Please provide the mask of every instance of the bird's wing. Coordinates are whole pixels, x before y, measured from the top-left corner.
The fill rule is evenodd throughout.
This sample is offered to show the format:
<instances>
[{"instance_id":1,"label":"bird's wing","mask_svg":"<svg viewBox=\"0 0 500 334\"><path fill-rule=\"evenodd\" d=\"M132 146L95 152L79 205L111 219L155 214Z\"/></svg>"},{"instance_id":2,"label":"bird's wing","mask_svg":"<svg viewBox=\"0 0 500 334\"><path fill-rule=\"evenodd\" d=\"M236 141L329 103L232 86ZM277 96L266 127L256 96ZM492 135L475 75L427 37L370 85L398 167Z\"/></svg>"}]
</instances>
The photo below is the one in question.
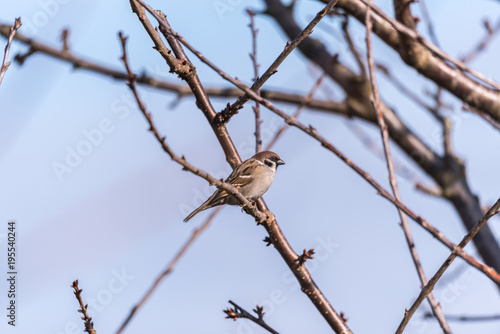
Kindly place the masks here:
<instances>
[{"instance_id":1,"label":"bird's wing","mask_svg":"<svg viewBox=\"0 0 500 334\"><path fill-rule=\"evenodd\" d=\"M250 173L250 170L254 168L251 166L244 166L240 165L232 172L226 180L225 182L229 183L237 189L239 190L239 189L248 185L252 182L253 182L254 178Z\"/></svg>"}]
</instances>

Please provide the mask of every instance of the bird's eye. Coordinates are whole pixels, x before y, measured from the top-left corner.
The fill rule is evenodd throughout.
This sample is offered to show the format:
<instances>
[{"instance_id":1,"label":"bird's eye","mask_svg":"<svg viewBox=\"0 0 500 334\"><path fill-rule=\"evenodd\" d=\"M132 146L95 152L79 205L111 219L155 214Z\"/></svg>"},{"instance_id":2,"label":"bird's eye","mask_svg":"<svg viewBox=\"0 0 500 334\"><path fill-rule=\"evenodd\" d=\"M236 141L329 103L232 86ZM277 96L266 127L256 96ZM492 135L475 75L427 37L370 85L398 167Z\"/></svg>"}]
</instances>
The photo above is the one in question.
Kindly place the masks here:
<instances>
[{"instance_id":1,"label":"bird's eye","mask_svg":"<svg viewBox=\"0 0 500 334\"><path fill-rule=\"evenodd\" d=\"M275 165L275 161L274 163L273 161L269 159L265 159L264 162L267 166L272 167ZM276 158L271 158L274 159Z\"/></svg>"}]
</instances>

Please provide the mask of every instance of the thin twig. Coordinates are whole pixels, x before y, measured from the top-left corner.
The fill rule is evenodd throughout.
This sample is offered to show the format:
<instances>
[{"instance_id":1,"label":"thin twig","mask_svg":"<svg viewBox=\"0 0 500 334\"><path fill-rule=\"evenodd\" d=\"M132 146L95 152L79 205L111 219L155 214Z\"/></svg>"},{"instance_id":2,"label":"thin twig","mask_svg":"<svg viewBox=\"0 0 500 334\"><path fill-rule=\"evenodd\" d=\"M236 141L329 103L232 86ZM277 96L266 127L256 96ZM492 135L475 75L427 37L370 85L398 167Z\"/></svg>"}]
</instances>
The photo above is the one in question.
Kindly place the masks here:
<instances>
[{"instance_id":1,"label":"thin twig","mask_svg":"<svg viewBox=\"0 0 500 334\"><path fill-rule=\"evenodd\" d=\"M242 161L232 139L225 126L215 126L213 121L216 115L215 110L196 72L196 68L189 59L177 39L167 33L171 29L165 15L159 11L155 11L141 1L135 0L130 0L132 9L155 45L155 48L165 60L173 73L176 73L181 79L185 81L191 90L195 98L197 106L211 125L211 127L224 153L226 160L233 169L237 167ZM146 13L145 8L161 23L158 29L153 26L149 20ZM162 33L166 39L171 49L166 46L161 37ZM260 205L261 210L266 210L267 208Z\"/></svg>"},{"instance_id":2,"label":"thin twig","mask_svg":"<svg viewBox=\"0 0 500 334\"><path fill-rule=\"evenodd\" d=\"M486 33L484 37L477 43L477 45L464 56L459 59L465 64L470 63L474 59L482 52L486 49L495 36L495 35L499 33L500 29L500 18L495 24L493 28L486 18L483 23L485 28Z\"/></svg>"},{"instance_id":3,"label":"thin twig","mask_svg":"<svg viewBox=\"0 0 500 334\"><path fill-rule=\"evenodd\" d=\"M321 11L317 13L313 20L309 23L295 39L287 43L284 49L281 53L271 65L257 81L252 85L251 89L254 91L258 90L271 76L277 72L279 66L300 43L312 33L313 29L321 20L336 4L339 0L331 0ZM220 124L226 124L230 119L250 98L249 94L245 94L238 98L237 101L220 112L215 120Z\"/></svg>"},{"instance_id":4,"label":"thin twig","mask_svg":"<svg viewBox=\"0 0 500 334\"><path fill-rule=\"evenodd\" d=\"M252 53L250 53L250 58L251 58L254 70L254 82L259 79L259 68L260 66L257 61L257 39L258 29L255 28L255 13L249 9L246 10L250 18L250 22L249 26L252 34ZM256 147L255 149L256 153L260 152L262 147L261 130L261 124L262 122L260 116L260 103L256 101L253 109L255 116L255 133ZM260 87L256 92L260 96L261 94Z\"/></svg>"},{"instance_id":5,"label":"thin twig","mask_svg":"<svg viewBox=\"0 0 500 334\"><path fill-rule=\"evenodd\" d=\"M233 305L234 309L229 307L223 311L226 315L226 319L232 319L236 321L239 318L245 318L250 320L257 324L269 332L275 334L279 333L269 326L263 319L265 312L263 312L263 307L257 305L253 311L257 314L257 318L250 313L245 310L235 303L229 299L229 303Z\"/></svg>"},{"instance_id":6,"label":"thin twig","mask_svg":"<svg viewBox=\"0 0 500 334\"><path fill-rule=\"evenodd\" d=\"M435 116L434 109L431 105L422 100L422 98L415 93L414 90L405 85L404 83L391 73L390 69L386 65L379 63L375 64L376 69L386 77L392 85L396 88L416 104L431 113Z\"/></svg>"},{"instance_id":7,"label":"thin twig","mask_svg":"<svg viewBox=\"0 0 500 334\"><path fill-rule=\"evenodd\" d=\"M451 139L451 135L452 125L448 118L441 113L440 110L443 105L442 100L443 93L443 89L440 85L436 85L436 92L434 95L435 106L429 110L434 117L439 121L442 127L443 141L443 148L445 156L449 157L453 157L453 152ZM421 0L419 4L422 10L423 17L427 23L427 27L431 41L437 46L440 47L439 41L436 34L433 23L424 0Z\"/></svg>"},{"instance_id":8,"label":"thin twig","mask_svg":"<svg viewBox=\"0 0 500 334\"><path fill-rule=\"evenodd\" d=\"M409 321L422 302L433 289L436 284L441 277L457 256L457 252L455 249L448 257L430 280L422 289L419 295L410 308L411 309L406 310L403 318L395 334L402 334ZM500 197L496 203L492 206L479 222L467 233L457 247L457 250L462 250L472 239L488 221L493 216L498 213L500 206Z\"/></svg>"},{"instance_id":9,"label":"thin twig","mask_svg":"<svg viewBox=\"0 0 500 334\"><path fill-rule=\"evenodd\" d=\"M396 199L378 183L366 172L353 162L316 131L314 127L304 125L295 118L288 115L284 112L276 107L268 100L255 94L249 87L245 85L239 80L231 77L206 58L181 36L177 33L172 32L181 43L198 57L203 62L217 72L220 76L248 94L252 100L257 101L282 118L288 124L296 127L321 143L322 146L333 153L337 156L376 189L379 194L400 208L413 220L429 232L451 250L456 250L460 256L467 262L481 271L498 285L500 286L500 275L492 268L481 263L460 249L455 248L458 247L448 239L438 230L424 219L413 212L403 203Z\"/></svg>"},{"instance_id":10,"label":"thin twig","mask_svg":"<svg viewBox=\"0 0 500 334\"><path fill-rule=\"evenodd\" d=\"M494 314L492 315L446 315L446 317L449 321L464 322L478 322L495 321L500 320L500 314ZM428 318L433 317L433 315L427 312L423 315L424 318Z\"/></svg>"},{"instance_id":11,"label":"thin twig","mask_svg":"<svg viewBox=\"0 0 500 334\"><path fill-rule=\"evenodd\" d=\"M13 39L29 46L30 54L18 55L16 57L18 61L25 61L29 55L40 53L67 63L71 64L74 69L81 69L104 75L117 80L128 80L128 73L100 64L95 61L77 56L69 51L61 52L61 50L27 37L18 32ZM178 84L153 77L143 73L136 76L136 83L150 87L175 93L180 98L188 96L194 96L192 90L184 84ZM261 89L262 96L273 101L299 105L303 104L304 99L303 95L268 89ZM348 105L344 102L337 102L330 100L325 100L313 99L307 104L310 109L320 110L337 113L348 116ZM241 96L244 92L237 88L227 87L214 87L205 87L206 94L210 96L224 98ZM0 24L0 34L4 34L10 28Z\"/></svg>"},{"instance_id":12,"label":"thin twig","mask_svg":"<svg viewBox=\"0 0 500 334\"><path fill-rule=\"evenodd\" d=\"M440 47L436 32L434 27L433 22L430 16L425 3L425 0L419 0L419 4L421 8L423 17L427 23L427 28L430 38L430 39L436 46Z\"/></svg>"},{"instance_id":13,"label":"thin twig","mask_svg":"<svg viewBox=\"0 0 500 334\"><path fill-rule=\"evenodd\" d=\"M381 134L386 161L389 174L389 181L395 198L401 202L401 198L397 182L394 166L392 161L389 143L389 135L380 104L378 89L375 76L375 69L372 52L371 37L372 24L371 19L371 9L368 8L365 21L366 31L367 56L370 80L372 86L374 111L376 113ZM418 253L416 249L408 221L407 217L401 209L397 208L408 247L422 286L427 283L427 278L421 265ZM428 297L429 304L444 333L451 334L451 331L443 315L441 307L436 301L431 293Z\"/></svg>"},{"instance_id":14,"label":"thin twig","mask_svg":"<svg viewBox=\"0 0 500 334\"><path fill-rule=\"evenodd\" d=\"M85 326L85 332L89 333L90 334L96 334L96 332L93 326L92 318L89 316L87 311L88 305L83 303L81 296L82 289L79 289L78 284L78 280L75 280L71 286L73 288L75 296L79 303L80 307L77 311L83 315L80 319L84 320Z\"/></svg>"},{"instance_id":15,"label":"thin twig","mask_svg":"<svg viewBox=\"0 0 500 334\"><path fill-rule=\"evenodd\" d=\"M366 75L366 70L364 62L359 51L355 45L352 38L351 37L348 26L349 22L349 16L344 14L344 18L342 24L342 28L344 35L346 41L348 45L350 51L353 55L361 72L361 74L364 78Z\"/></svg>"},{"instance_id":16,"label":"thin twig","mask_svg":"<svg viewBox=\"0 0 500 334\"><path fill-rule=\"evenodd\" d=\"M430 188L430 187L423 184L419 182L418 181L415 185L415 189L425 194L435 197L442 198L443 196L443 191L442 189L438 187L434 188Z\"/></svg>"},{"instance_id":17,"label":"thin twig","mask_svg":"<svg viewBox=\"0 0 500 334\"><path fill-rule=\"evenodd\" d=\"M486 121L492 126L498 130L500 130L500 122L499 124L496 120L492 119L490 115L486 114L483 112L464 104L462 107L463 110L469 111L478 115L484 119Z\"/></svg>"},{"instance_id":18,"label":"thin twig","mask_svg":"<svg viewBox=\"0 0 500 334\"><path fill-rule=\"evenodd\" d=\"M397 31L414 40L426 48L435 55L444 60L452 64L461 71L466 72L494 88L500 91L500 85L479 72L469 68L462 62L451 57L445 53L435 45L429 42L425 39L415 30L409 28L392 18L376 6L370 3L369 0L358 0L372 9L375 14L386 21Z\"/></svg>"},{"instance_id":19,"label":"thin twig","mask_svg":"<svg viewBox=\"0 0 500 334\"><path fill-rule=\"evenodd\" d=\"M4 57L0 69L0 85L7 70L11 63L12 62L8 61L9 50L17 30L21 27L21 19L20 17L15 19L15 23L14 24L10 29L10 30L7 43L5 49L4 53Z\"/></svg>"},{"instance_id":20,"label":"thin twig","mask_svg":"<svg viewBox=\"0 0 500 334\"><path fill-rule=\"evenodd\" d=\"M151 286L140 300L132 309L129 314L120 327L116 332L116 334L122 333L126 327L139 310L144 306L147 301L156 290L159 286L162 281L172 272L177 264L186 253L187 251L207 228L208 228L215 217L218 213L222 210L223 206L219 206L213 210L202 225L194 230L191 235L186 241L181 248L175 255L165 268L157 277Z\"/></svg>"}]
</instances>

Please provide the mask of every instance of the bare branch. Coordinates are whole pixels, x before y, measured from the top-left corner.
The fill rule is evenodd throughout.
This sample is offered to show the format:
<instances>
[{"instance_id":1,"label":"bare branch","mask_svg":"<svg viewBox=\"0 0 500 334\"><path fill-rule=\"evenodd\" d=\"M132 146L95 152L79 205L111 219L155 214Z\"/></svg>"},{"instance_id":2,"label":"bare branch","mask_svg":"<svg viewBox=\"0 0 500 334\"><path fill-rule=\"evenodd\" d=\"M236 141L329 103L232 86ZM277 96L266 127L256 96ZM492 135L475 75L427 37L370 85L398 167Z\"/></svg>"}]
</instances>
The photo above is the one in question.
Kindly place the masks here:
<instances>
[{"instance_id":1,"label":"bare branch","mask_svg":"<svg viewBox=\"0 0 500 334\"><path fill-rule=\"evenodd\" d=\"M75 296L79 303L80 307L77 312L84 314L83 315L80 319L84 320L85 326L85 332L89 333L90 334L96 334L96 332L93 326L92 318L88 315L87 309L88 305L84 304L82 300L81 295L82 289L79 289L78 284L78 280L76 280L72 283L71 287L73 288Z\"/></svg>"},{"instance_id":2,"label":"bare branch","mask_svg":"<svg viewBox=\"0 0 500 334\"><path fill-rule=\"evenodd\" d=\"M495 24L493 28L490 23L486 18L483 23L486 33L485 35L472 50L468 51L470 52L462 57L461 56L461 61L465 64L470 62L477 57L480 53L484 51L491 42L497 33L498 34L500 31L500 18Z\"/></svg>"},{"instance_id":3,"label":"bare branch","mask_svg":"<svg viewBox=\"0 0 500 334\"><path fill-rule=\"evenodd\" d=\"M376 69L388 79L391 84L411 100L417 105L426 110L436 117L439 117L435 113L435 109L427 103L410 88L404 84L404 83L391 73L390 69L386 65L379 63L375 64Z\"/></svg>"},{"instance_id":4,"label":"bare branch","mask_svg":"<svg viewBox=\"0 0 500 334\"><path fill-rule=\"evenodd\" d=\"M396 178L395 169L392 161L389 143L389 135L382 111L375 75L375 67L372 53L371 38L372 23L371 20L371 11L369 7L367 12L365 21L366 29L367 56L370 80L372 86L373 98L373 104L377 117L382 139L383 145L389 176L389 180L395 199L401 202L401 198ZM407 217L401 209L397 208L401 223L409 250L422 286L427 283L427 278L421 265L419 256L415 246L412 234L408 222ZM428 297L429 304L444 333L451 334L451 330L443 315L441 307L436 301L431 293Z\"/></svg>"},{"instance_id":5,"label":"bare branch","mask_svg":"<svg viewBox=\"0 0 500 334\"><path fill-rule=\"evenodd\" d=\"M457 252L455 249L449 256L430 280L422 289L419 295L412 305L409 310L405 311L404 316L396 332L398 334L403 333L404 330L409 321L422 302L434 288L435 285L457 256ZM467 233L457 247L457 249L463 249L470 241L488 221L493 216L497 214L500 207L500 197L496 202L476 225L476 226Z\"/></svg>"},{"instance_id":6,"label":"bare branch","mask_svg":"<svg viewBox=\"0 0 500 334\"><path fill-rule=\"evenodd\" d=\"M233 305L234 309L229 307L223 311L226 315L226 319L232 319L236 321L239 318L245 318L250 320L257 324L269 332L275 334L279 333L269 326L263 319L265 312L263 312L263 307L256 305L256 309L252 310L257 314L257 318L250 313L245 310L235 303L229 299L229 303Z\"/></svg>"},{"instance_id":7,"label":"bare branch","mask_svg":"<svg viewBox=\"0 0 500 334\"><path fill-rule=\"evenodd\" d=\"M196 105L204 114L208 122L212 125L212 129L216 136L224 152L227 161L233 169L241 163L242 161L225 126L216 126L213 121L215 117L216 113L209 99L199 78L196 73L196 68L189 60L182 47L175 37L167 33L171 29L163 13L153 11L150 7L145 5L142 1L132 0L130 2L133 10L154 43L156 49L166 61L172 71L174 72L188 84L196 99ZM160 34L153 26L146 15L144 7L160 22L160 30L173 50L169 50L162 41Z\"/></svg>"},{"instance_id":8,"label":"bare branch","mask_svg":"<svg viewBox=\"0 0 500 334\"><path fill-rule=\"evenodd\" d=\"M338 6L355 17L359 21L364 23L367 7L371 7L373 11L372 18L374 26L373 32L395 50L401 51L401 36L406 36L407 40L411 40L414 50L410 53L403 50L400 54L404 61L425 76L471 106L491 115L495 120L500 120L500 85L480 73L469 68L463 63L450 57L437 47L423 38L417 31L409 28L390 17L377 7L369 4L367 0L347 0L338 2ZM495 89L484 85L471 78L468 73Z\"/></svg>"},{"instance_id":9,"label":"bare branch","mask_svg":"<svg viewBox=\"0 0 500 334\"><path fill-rule=\"evenodd\" d=\"M465 167L462 161L452 156L440 156L435 152L406 125L391 108L383 103L384 115L391 137L422 170L432 177L443 190L444 197L451 203L459 214L466 229L470 229L482 217L483 213L478 198L472 191L468 183ZM308 38L299 47L302 53L318 65L335 81L340 85L347 95L345 101L348 107L348 115L359 117L373 123L377 122L370 100L371 90L369 81L357 75L341 64L337 59L332 66L331 59L335 59L335 55L331 55L326 46L321 41ZM483 260L496 271L500 271L500 246L489 227L485 226L473 240ZM294 36L299 28L291 14L280 0L265 0L267 7L266 12L273 17L289 37ZM395 49L399 49L401 41L399 34L386 20L372 13L373 31L389 45ZM367 5L357 0L340 0L337 6L356 18L360 22L365 23ZM449 76L444 80L447 86L458 78L462 80L463 73L455 69L451 72L446 72L453 68L446 63L442 69L440 60L433 56L425 60L430 60L433 67L429 71L432 75L443 72ZM500 117L500 95L493 93L499 104L498 108L494 106L489 111L495 113L498 109ZM466 93L475 94L483 88L477 87ZM470 78L466 77L465 87L471 88ZM484 267L485 272L490 272L492 268ZM475 96L480 100L484 97ZM389 18L397 24L402 24Z\"/></svg>"},{"instance_id":10,"label":"bare branch","mask_svg":"<svg viewBox=\"0 0 500 334\"><path fill-rule=\"evenodd\" d=\"M440 46L439 43L435 29L433 23L426 6L425 0L419 0L419 3L422 11L423 17L424 17L427 24L427 28L430 38L430 39L436 46Z\"/></svg>"},{"instance_id":11,"label":"bare branch","mask_svg":"<svg viewBox=\"0 0 500 334\"><path fill-rule=\"evenodd\" d=\"M254 70L254 82L259 79L259 68L260 66L257 61L257 37L258 29L255 28L255 14L249 9L246 10L250 18L250 22L249 26L252 34L252 53L250 53L250 58L251 58ZM255 127L256 153L260 152L262 147L261 130L261 124L262 122L260 118L260 106L259 102L255 102L255 106L251 108L253 108L255 116ZM259 95L261 95L261 90L259 89L255 92Z\"/></svg>"},{"instance_id":12,"label":"bare branch","mask_svg":"<svg viewBox=\"0 0 500 334\"><path fill-rule=\"evenodd\" d=\"M173 160L183 166L183 170L186 170L205 179L211 184L223 189L232 195L240 201L241 205L246 212L251 215L259 221L264 221L268 219L266 215L260 211L234 187L230 184L217 179L212 176L203 170L199 169L187 162L184 156L180 157L174 153L166 141L166 137L161 135L152 118L152 114L148 112L136 89L135 82L135 76L128 63L125 45L126 45L126 38L119 32L119 36L122 44L123 52L121 59L123 62L129 75L128 85L132 92L137 102L139 108L145 117L149 124L149 129L160 143L163 149L171 158Z\"/></svg>"},{"instance_id":13,"label":"bare branch","mask_svg":"<svg viewBox=\"0 0 500 334\"><path fill-rule=\"evenodd\" d=\"M294 49L307 37L312 33L313 29L320 21L336 4L340 0L331 0L321 11L317 13L314 19L293 39L291 43L287 42L286 46L282 52L273 63L257 81L252 85L251 89L254 91L258 90L272 75L276 73L279 66ZM249 100L250 98L247 93L239 98L233 105L227 107L219 113L216 119L218 124L226 124L234 114L238 112L238 110L242 108L243 104Z\"/></svg>"},{"instance_id":14,"label":"bare branch","mask_svg":"<svg viewBox=\"0 0 500 334\"><path fill-rule=\"evenodd\" d=\"M500 320L500 314L494 314L492 315L446 315L446 317L449 321L466 322L478 322L495 321ZM425 319L426 318L433 317L433 315L427 312L423 314Z\"/></svg>"}]
</instances>

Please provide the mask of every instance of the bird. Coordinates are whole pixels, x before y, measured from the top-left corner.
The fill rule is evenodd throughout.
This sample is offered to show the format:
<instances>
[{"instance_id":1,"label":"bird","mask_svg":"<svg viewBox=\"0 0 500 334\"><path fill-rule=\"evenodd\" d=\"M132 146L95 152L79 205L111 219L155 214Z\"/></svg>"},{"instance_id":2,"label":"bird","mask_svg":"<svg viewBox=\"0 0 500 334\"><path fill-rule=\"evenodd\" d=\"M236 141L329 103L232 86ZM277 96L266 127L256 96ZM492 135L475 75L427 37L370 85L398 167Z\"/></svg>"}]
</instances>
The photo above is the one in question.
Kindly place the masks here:
<instances>
[{"instance_id":1,"label":"bird","mask_svg":"<svg viewBox=\"0 0 500 334\"><path fill-rule=\"evenodd\" d=\"M272 183L279 165L283 165L286 163L276 153L269 151L263 151L256 154L243 162L237 167L233 171L227 178L225 182L230 184L234 187L244 196L248 199L254 201L261 197L268 190ZM241 202L235 197L223 189L217 189L205 202L186 217L183 222L187 222L200 212L213 207L225 204L232 205L237 205Z\"/></svg>"}]
</instances>

